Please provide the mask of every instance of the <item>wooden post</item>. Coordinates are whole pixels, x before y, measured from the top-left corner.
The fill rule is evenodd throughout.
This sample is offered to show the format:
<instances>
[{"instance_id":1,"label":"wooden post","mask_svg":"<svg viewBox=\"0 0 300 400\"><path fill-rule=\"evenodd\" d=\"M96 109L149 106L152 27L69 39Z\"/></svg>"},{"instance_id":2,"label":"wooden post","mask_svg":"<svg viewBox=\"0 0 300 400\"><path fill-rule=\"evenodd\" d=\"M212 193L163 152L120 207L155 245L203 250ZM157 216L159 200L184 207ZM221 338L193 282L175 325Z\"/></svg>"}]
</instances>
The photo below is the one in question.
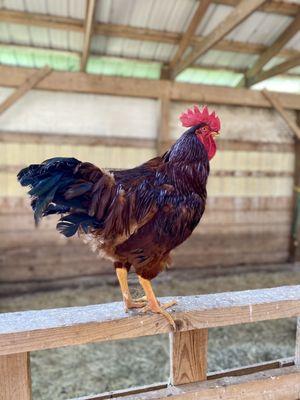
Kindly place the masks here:
<instances>
[{"instance_id":1,"label":"wooden post","mask_svg":"<svg viewBox=\"0 0 300 400\"><path fill-rule=\"evenodd\" d=\"M157 140L157 152L160 156L161 155L168 149L168 141L170 133L169 121L170 117L170 100L168 96L162 96L160 99L160 123Z\"/></svg>"},{"instance_id":2,"label":"wooden post","mask_svg":"<svg viewBox=\"0 0 300 400\"><path fill-rule=\"evenodd\" d=\"M31 400L31 388L30 365L30 360L29 353L21 353L17 354L6 355L0 356L0 400Z\"/></svg>"},{"instance_id":3,"label":"wooden post","mask_svg":"<svg viewBox=\"0 0 300 400\"><path fill-rule=\"evenodd\" d=\"M183 332L177 332L170 334L170 364L171 368L170 375L171 385L177 385L207 380L207 356L208 334L208 329L201 329L199 330L195 330Z\"/></svg>"},{"instance_id":4,"label":"wooden post","mask_svg":"<svg viewBox=\"0 0 300 400\"><path fill-rule=\"evenodd\" d=\"M18 87L5 101L0 104L0 115L6 110L10 107L18 100L22 97L42 80L51 72L51 68L47 67L45 67L35 72Z\"/></svg>"},{"instance_id":5,"label":"wooden post","mask_svg":"<svg viewBox=\"0 0 300 400\"><path fill-rule=\"evenodd\" d=\"M292 229L290 241L289 262L295 262L300 260L300 227L298 222L300 217L299 215L300 211L298 201L300 194L300 139L295 135L295 147L294 176L294 191L293 212ZM300 113L298 110L297 115L297 121L299 127L300 125Z\"/></svg>"},{"instance_id":6,"label":"wooden post","mask_svg":"<svg viewBox=\"0 0 300 400\"><path fill-rule=\"evenodd\" d=\"M300 368L300 317L298 317L297 322L296 340L295 358L295 365Z\"/></svg>"}]
</instances>

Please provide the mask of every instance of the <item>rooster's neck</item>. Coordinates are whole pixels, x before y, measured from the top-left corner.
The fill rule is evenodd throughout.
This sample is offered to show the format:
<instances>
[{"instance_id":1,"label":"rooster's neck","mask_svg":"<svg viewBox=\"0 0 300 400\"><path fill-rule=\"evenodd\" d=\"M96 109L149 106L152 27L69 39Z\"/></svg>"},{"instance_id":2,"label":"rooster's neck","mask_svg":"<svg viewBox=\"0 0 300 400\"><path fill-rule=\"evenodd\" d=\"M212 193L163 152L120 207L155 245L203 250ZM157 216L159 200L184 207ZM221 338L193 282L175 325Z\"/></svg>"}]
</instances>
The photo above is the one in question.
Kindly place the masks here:
<instances>
[{"instance_id":1,"label":"rooster's neck","mask_svg":"<svg viewBox=\"0 0 300 400\"><path fill-rule=\"evenodd\" d=\"M198 127L194 127L184 133L175 143L165 155L165 160L171 162L182 162L186 164L191 163L200 163L205 165L209 163L208 159L207 152L204 146L198 139L194 133L197 128Z\"/></svg>"}]
</instances>

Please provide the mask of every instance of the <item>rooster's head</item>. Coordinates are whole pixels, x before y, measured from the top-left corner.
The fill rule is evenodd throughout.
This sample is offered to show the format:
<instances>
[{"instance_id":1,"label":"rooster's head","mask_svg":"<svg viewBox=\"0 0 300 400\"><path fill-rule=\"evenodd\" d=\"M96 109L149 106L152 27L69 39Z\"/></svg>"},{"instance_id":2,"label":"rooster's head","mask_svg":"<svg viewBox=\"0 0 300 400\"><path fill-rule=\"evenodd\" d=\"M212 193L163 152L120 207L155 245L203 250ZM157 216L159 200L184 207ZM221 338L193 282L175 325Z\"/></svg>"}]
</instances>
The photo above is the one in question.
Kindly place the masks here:
<instances>
[{"instance_id":1,"label":"rooster's head","mask_svg":"<svg viewBox=\"0 0 300 400\"><path fill-rule=\"evenodd\" d=\"M209 160L214 156L216 152L216 148L215 137L219 134L220 128L220 119L216 115L214 111L210 114L207 107L208 106L204 106L200 112L199 107L195 105L193 109L188 109L185 113L181 113L180 120L183 126L188 127L196 127L194 133L197 137L204 145L208 155Z\"/></svg>"}]
</instances>

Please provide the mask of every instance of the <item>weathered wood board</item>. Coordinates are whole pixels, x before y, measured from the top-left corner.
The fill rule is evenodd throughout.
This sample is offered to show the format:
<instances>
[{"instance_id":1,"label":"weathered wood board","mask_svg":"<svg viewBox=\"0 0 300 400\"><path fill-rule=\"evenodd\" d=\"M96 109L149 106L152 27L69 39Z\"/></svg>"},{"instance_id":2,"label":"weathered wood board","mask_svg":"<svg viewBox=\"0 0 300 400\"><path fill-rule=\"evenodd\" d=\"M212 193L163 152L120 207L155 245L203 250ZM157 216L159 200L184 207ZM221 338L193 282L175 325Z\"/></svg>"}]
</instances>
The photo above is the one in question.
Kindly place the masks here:
<instances>
[{"instance_id":1,"label":"weathered wood board","mask_svg":"<svg viewBox=\"0 0 300 400\"><path fill-rule=\"evenodd\" d=\"M125 313L123 304L119 302L92 306L64 308L48 310L17 312L0 314L0 354L3 355L94 342L129 338L159 334L169 332L171 328L168 322L163 316L155 314L140 314L135 311ZM295 317L300 315L300 286L285 286L270 289L250 290L239 292L230 292L196 296L176 297L177 304L170 310L176 322L177 327L179 332L201 329L283 318ZM169 297L160 299L162 304L171 300Z\"/></svg>"}]
</instances>

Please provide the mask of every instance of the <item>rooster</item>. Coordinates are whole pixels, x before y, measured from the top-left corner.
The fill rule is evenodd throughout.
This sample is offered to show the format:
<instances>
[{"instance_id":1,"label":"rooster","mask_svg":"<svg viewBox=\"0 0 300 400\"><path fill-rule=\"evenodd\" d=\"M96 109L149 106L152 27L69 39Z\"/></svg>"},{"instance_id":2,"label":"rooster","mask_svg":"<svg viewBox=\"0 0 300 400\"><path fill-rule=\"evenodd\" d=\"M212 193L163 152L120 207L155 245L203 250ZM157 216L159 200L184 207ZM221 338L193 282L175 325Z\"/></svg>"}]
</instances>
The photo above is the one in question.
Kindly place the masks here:
<instances>
[{"instance_id":1,"label":"rooster","mask_svg":"<svg viewBox=\"0 0 300 400\"><path fill-rule=\"evenodd\" d=\"M19 172L18 179L22 186L28 186L36 225L42 217L54 214L62 214L56 229L65 236L70 237L78 233L103 257L113 262L119 282L126 310L140 307L143 312L150 311L161 314L168 320L172 327L176 329L175 321L166 310L176 302L161 305L152 290L151 282L170 262L170 252L189 237L199 222L204 212L207 194L206 185L209 172L209 161L216 153L215 137L220 131L220 121L213 111L210 115L206 106L201 110L195 106L179 116L183 126L188 128L166 153L132 169L108 171L87 162L82 162L74 158L54 157L39 164L33 164ZM127 278L131 266L135 268L140 283L146 295L139 299L134 299L129 290Z\"/></svg>"}]
</instances>

